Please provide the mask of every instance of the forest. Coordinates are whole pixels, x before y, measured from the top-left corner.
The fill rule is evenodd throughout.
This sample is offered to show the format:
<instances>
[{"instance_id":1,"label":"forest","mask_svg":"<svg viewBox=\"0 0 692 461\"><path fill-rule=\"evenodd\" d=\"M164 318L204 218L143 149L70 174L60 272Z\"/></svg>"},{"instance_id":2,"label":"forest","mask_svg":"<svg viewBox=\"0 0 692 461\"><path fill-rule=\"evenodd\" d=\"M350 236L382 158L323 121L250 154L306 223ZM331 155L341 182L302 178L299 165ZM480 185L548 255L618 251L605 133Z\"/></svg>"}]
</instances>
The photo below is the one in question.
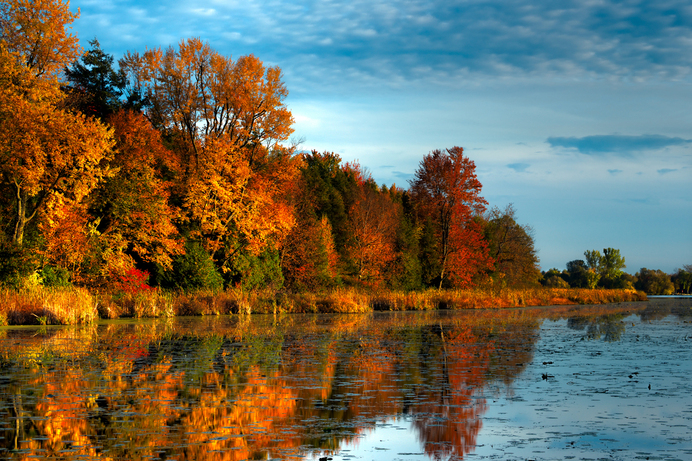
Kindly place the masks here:
<instances>
[{"instance_id":1,"label":"forest","mask_svg":"<svg viewBox=\"0 0 692 461\"><path fill-rule=\"evenodd\" d=\"M226 58L197 38L183 40L175 47L129 52L116 64L94 39L85 53L67 27L77 16L61 1L3 2L1 55L2 75L0 193L3 265L0 269L3 282L18 285L31 278L47 286L69 284L100 288L126 277L145 277L149 285L180 289L241 287L247 290L266 287L311 290L342 285L384 286L407 290L428 287L466 287L492 279L510 285L536 283L540 275L530 227L517 224L512 207L487 209L473 163L458 146L425 154L408 189L376 184L365 168L329 152L305 152L289 141L294 117L284 103L287 93L279 67L267 67L254 55Z\"/></svg>"},{"instance_id":2,"label":"forest","mask_svg":"<svg viewBox=\"0 0 692 461\"><path fill-rule=\"evenodd\" d=\"M596 260L581 264L587 281L577 283L559 273L541 274L531 227L517 223L514 206L491 207L483 197L474 162L457 146L425 152L407 188L377 184L363 165L344 161L335 152L308 152L291 140L293 117L285 102L288 92L278 67L267 67L254 54L233 59L220 54L199 38L184 39L175 46L127 52L118 62L93 39L85 52L68 26L78 17L63 0L12 0L1 3L0 76L0 284L13 290L35 287L83 287L94 292L144 292L153 288L181 292L238 290L300 293L343 288L401 290L492 288L562 286L555 277L574 287L633 288L631 281L612 283L614 274L588 278L600 270Z\"/></svg>"}]
</instances>

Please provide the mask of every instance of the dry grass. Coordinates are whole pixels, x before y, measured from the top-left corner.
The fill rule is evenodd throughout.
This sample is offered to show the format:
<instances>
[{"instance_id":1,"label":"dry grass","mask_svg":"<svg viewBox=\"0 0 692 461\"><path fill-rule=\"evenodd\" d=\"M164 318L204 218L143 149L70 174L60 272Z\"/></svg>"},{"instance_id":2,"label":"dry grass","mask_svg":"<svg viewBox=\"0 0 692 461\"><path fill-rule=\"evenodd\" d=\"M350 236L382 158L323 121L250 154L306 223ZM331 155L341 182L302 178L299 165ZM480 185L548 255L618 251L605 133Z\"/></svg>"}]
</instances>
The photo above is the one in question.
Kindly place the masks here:
<instances>
[{"instance_id":1,"label":"dry grass","mask_svg":"<svg viewBox=\"0 0 692 461\"><path fill-rule=\"evenodd\" d=\"M97 302L94 296L85 289L79 288L49 288L38 287L18 290L0 289L0 324L13 325L40 324L55 324L59 325L76 324L88 324L98 320Z\"/></svg>"},{"instance_id":2,"label":"dry grass","mask_svg":"<svg viewBox=\"0 0 692 461\"><path fill-rule=\"evenodd\" d=\"M37 287L20 290L3 289L0 293L0 325L37 324L80 324L91 323L100 318L110 319L124 317L142 318L199 315L302 313L359 313L375 311L402 311L407 310L426 311L440 309L479 309L582 304L601 304L647 300L642 292L619 290L557 289L540 288L522 289L504 289L500 291L476 290L428 290L417 292L402 292L385 290L369 291L350 288L342 288L319 293L277 293L269 291L244 292L240 290L183 292L167 292L156 289L132 293L90 294L87 290L78 288L50 288Z\"/></svg>"}]
</instances>

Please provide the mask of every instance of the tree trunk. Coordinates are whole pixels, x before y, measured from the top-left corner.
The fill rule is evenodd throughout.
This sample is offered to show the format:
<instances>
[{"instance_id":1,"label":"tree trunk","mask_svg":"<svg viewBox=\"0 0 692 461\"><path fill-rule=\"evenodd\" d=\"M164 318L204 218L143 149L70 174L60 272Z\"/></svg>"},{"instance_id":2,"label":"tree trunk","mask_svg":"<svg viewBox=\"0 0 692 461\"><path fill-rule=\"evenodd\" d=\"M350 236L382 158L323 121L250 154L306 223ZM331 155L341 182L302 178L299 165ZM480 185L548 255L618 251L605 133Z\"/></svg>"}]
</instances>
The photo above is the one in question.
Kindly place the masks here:
<instances>
[{"instance_id":1,"label":"tree trunk","mask_svg":"<svg viewBox=\"0 0 692 461\"><path fill-rule=\"evenodd\" d=\"M26 216L27 196L26 192L21 190L19 186L17 188L17 220L12 242L16 246L21 247L23 244L23 238L26 225L28 221Z\"/></svg>"},{"instance_id":2,"label":"tree trunk","mask_svg":"<svg viewBox=\"0 0 692 461\"><path fill-rule=\"evenodd\" d=\"M30 198L26 190L23 190L21 186L15 182L17 189L17 220L13 237L12 242L16 247L23 247L23 239L26 227L26 226L36 215L45 195L40 195L38 201L34 204L33 211L29 215L29 204Z\"/></svg>"}]
</instances>

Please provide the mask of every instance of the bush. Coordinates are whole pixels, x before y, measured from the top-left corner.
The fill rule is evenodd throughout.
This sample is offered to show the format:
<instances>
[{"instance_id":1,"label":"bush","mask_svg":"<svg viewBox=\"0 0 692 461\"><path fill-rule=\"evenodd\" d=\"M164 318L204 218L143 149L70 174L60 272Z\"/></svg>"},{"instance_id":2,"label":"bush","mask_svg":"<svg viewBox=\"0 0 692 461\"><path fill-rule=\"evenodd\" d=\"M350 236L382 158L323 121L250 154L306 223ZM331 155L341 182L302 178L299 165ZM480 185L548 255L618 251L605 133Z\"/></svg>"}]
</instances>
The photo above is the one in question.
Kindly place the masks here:
<instances>
[{"instance_id":1,"label":"bush","mask_svg":"<svg viewBox=\"0 0 692 461\"><path fill-rule=\"evenodd\" d=\"M545 286L551 288L570 288L568 283L561 277L557 275L553 275L549 277L548 277L545 282Z\"/></svg>"},{"instance_id":2,"label":"bush","mask_svg":"<svg viewBox=\"0 0 692 461\"><path fill-rule=\"evenodd\" d=\"M39 274L41 277L43 286L50 287L69 287L73 285L70 281L70 273L66 270L58 267L46 266L42 269L41 269Z\"/></svg>"},{"instance_id":3,"label":"bush","mask_svg":"<svg viewBox=\"0 0 692 461\"><path fill-rule=\"evenodd\" d=\"M171 271L165 271L162 277L161 285L168 288L187 290L206 289L219 290L223 289L223 279L216 268L213 259L199 243L195 242L188 242L186 245L186 252L176 257L173 262L173 267Z\"/></svg>"},{"instance_id":4,"label":"bush","mask_svg":"<svg viewBox=\"0 0 692 461\"><path fill-rule=\"evenodd\" d=\"M35 272L37 265L35 253L25 248L18 248L11 245L4 245L0 250L0 283L13 288L23 288L25 284L25 279L30 276Z\"/></svg>"},{"instance_id":5,"label":"bush","mask_svg":"<svg viewBox=\"0 0 692 461\"><path fill-rule=\"evenodd\" d=\"M242 252L234 258L230 274L229 281L231 285L235 286L239 285L244 291L267 289L277 291L282 288L284 282L284 278L282 273L280 256L278 251L269 249L264 251L258 255L254 255L249 252Z\"/></svg>"}]
</instances>

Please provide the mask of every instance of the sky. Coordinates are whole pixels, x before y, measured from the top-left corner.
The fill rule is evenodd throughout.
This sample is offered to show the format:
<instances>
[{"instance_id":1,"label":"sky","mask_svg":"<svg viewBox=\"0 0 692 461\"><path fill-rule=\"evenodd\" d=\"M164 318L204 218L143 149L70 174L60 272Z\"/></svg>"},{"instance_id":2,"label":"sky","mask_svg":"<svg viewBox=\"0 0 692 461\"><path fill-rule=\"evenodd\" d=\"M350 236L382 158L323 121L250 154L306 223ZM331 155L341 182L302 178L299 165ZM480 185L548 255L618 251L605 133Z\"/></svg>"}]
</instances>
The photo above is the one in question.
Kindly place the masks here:
<instances>
[{"instance_id":1,"label":"sky","mask_svg":"<svg viewBox=\"0 0 692 461\"><path fill-rule=\"evenodd\" d=\"M301 140L303 149L336 152L346 161L356 160L370 171L377 183L407 187L422 158L433 150L461 146L474 164L487 202L502 209L513 203L518 223L532 226L542 269L565 269L566 262L583 258L584 250L619 248L632 275L643 267L670 272L692 262L692 4L687 0L561 0L540 2L527 0L170 0L166 2L123 0L71 0L70 9L82 11L72 28L85 49L95 37L105 52L120 58L125 52L177 45L184 38L199 37L220 53L235 58L252 53L268 65L281 67L289 95L285 102L295 118L293 140Z\"/></svg>"}]
</instances>

